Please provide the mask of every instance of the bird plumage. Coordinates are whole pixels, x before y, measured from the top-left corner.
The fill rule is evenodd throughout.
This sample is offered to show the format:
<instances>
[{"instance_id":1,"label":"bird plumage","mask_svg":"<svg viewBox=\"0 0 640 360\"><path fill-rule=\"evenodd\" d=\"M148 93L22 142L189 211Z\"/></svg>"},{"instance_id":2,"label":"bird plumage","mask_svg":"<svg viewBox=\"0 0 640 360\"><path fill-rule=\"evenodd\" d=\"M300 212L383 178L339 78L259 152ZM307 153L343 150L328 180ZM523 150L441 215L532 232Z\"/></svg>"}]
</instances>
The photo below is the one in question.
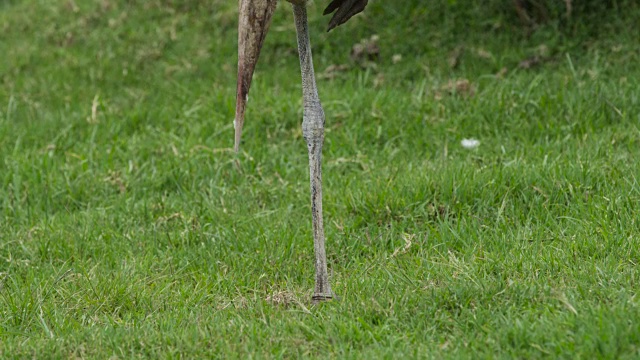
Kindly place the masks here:
<instances>
[{"instance_id":1,"label":"bird plumage","mask_svg":"<svg viewBox=\"0 0 640 360\"><path fill-rule=\"evenodd\" d=\"M272 16L276 8L277 0L239 0L238 57L238 73L236 107L236 116L234 121L235 135L235 151L238 152L240 143L246 105L254 71L259 58L260 52L268 31Z\"/></svg>"},{"instance_id":2,"label":"bird plumage","mask_svg":"<svg viewBox=\"0 0 640 360\"><path fill-rule=\"evenodd\" d=\"M234 121L235 135L235 152L239 150L247 99L253 75L261 49L267 34L271 20L277 4L277 0L239 0L239 22L238 45L238 77L236 107L236 116ZM357 14L363 11L369 0L333 0L324 11L324 15L334 13L329 23L328 31L344 23ZM304 5L307 0L287 0L293 4Z\"/></svg>"},{"instance_id":3,"label":"bird plumage","mask_svg":"<svg viewBox=\"0 0 640 360\"><path fill-rule=\"evenodd\" d=\"M364 10L368 3L368 0L333 0L325 10L324 9L323 15L327 15L333 13L335 10L335 13L330 21L327 32L338 26L344 23L350 19L350 18Z\"/></svg>"}]
</instances>

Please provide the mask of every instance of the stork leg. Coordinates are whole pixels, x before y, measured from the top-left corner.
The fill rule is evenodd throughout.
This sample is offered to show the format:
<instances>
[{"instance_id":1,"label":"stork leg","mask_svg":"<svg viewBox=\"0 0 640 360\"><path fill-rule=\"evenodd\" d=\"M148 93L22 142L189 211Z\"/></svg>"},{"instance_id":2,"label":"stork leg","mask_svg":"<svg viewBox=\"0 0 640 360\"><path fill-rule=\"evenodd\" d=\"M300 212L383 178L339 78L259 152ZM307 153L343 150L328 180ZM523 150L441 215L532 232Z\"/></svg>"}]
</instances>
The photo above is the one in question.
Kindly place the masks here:
<instances>
[{"instance_id":1,"label":"stork leg","mask_svg":"<svg viewBox=\"0 0 640 360\"><path fill-rule=\"evenodd\" d=\"M322 171L321 167L322 157L322 150L324 139L324 126L325 118L318 94L314 73L308 26L306 6L302 0L302 4L292 3L296 27L301 69L304 107L302 129L308 148L310 173L311 203L315 257L315 289L312 301L317 302L332 299L333 295L328 276L323 223L322 202Z\"/></svg>"}]
</instances>

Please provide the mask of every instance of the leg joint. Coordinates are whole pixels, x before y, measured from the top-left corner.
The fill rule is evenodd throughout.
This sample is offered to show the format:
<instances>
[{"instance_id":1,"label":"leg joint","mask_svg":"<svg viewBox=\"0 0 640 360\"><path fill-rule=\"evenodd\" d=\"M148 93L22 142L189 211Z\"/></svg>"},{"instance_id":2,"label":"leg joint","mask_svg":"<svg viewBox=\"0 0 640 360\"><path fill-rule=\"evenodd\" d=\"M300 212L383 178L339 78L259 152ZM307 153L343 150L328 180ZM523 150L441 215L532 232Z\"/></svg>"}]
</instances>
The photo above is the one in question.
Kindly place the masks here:
<instances>
[{"instance_id":1,"label":"leg joint","mask_svg":"<svg viewBox=\"0 0 640 360\"><path fill-rule=\"evenodd\" d=\"M325 119L323 110L319 107L313 107L315 108L305 109L302 126L303 135L307 141L318 141L324 137L324 129Z\"/></svg>"}]
</instances>

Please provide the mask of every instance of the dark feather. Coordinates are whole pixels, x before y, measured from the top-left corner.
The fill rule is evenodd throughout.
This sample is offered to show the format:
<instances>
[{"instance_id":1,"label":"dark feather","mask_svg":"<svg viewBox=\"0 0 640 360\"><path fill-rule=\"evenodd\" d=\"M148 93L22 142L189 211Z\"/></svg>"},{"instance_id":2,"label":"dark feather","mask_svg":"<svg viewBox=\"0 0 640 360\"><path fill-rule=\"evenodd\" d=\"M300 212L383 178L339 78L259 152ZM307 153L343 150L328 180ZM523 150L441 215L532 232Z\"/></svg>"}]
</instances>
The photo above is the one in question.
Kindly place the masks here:
<instances>
[{"instance_id":1,"label":"dark feather","mask_svg":"<svg viewBox=\"0 0 640 360\"><path fill-rule=\"evenodd\" d=\"M325 10L323 14L326 15L335 12L329 24L327 32L338 26L346 22L352 17L357 14L363 11L368 3L368 0L333 0L328 6Z\"/></svg>"}]
</instances>

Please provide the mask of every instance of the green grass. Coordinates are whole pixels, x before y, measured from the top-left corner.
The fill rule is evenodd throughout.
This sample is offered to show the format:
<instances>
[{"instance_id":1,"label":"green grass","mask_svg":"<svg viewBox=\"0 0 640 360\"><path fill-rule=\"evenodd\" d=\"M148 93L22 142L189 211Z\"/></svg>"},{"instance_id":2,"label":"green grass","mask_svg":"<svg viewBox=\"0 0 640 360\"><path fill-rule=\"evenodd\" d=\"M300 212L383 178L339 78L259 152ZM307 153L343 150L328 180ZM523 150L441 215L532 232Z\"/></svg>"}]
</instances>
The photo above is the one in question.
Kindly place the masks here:
<instances>
[{"instance_id":1,"label":"green grass","mask_svg":"<svg viewBox=\"0 0 640 360\"><path fill-rule=\"evenodd\" d=\"M557 31L552 23L529 35L499 10L444 1L373 2L365 14L327 35L320 1L311 6L312 39L318 73L335 63L352 65L336 77L318 81L327 117L324 175L325 218L332 285L342 301L312 306L313 262L306 147L301 135L301 90L292 16L286 2L280 5L255 78L245 126L241 172L234 165L232 125L235 87L236 1L62 1L11 0L0 4L0 279L0 357L11 358L321 357L328 358L636 358L640 356L640 313L638 264L640 260L640 92L640 34L636 30L640 12L637 6L609 14L585 33L578 27ZM359 68L348 59L351 45L377 33L382 56L375 67ZM544 44L546 61L531 69L518 68L519 61L539 53ZM468 78L475 94L451 93L446 84ZM477 150L462 149L459 141L472 136L482 142ZM450 54L461 45L465 48L455 68L449 67Z\"/></svg>"}]
</instances>

